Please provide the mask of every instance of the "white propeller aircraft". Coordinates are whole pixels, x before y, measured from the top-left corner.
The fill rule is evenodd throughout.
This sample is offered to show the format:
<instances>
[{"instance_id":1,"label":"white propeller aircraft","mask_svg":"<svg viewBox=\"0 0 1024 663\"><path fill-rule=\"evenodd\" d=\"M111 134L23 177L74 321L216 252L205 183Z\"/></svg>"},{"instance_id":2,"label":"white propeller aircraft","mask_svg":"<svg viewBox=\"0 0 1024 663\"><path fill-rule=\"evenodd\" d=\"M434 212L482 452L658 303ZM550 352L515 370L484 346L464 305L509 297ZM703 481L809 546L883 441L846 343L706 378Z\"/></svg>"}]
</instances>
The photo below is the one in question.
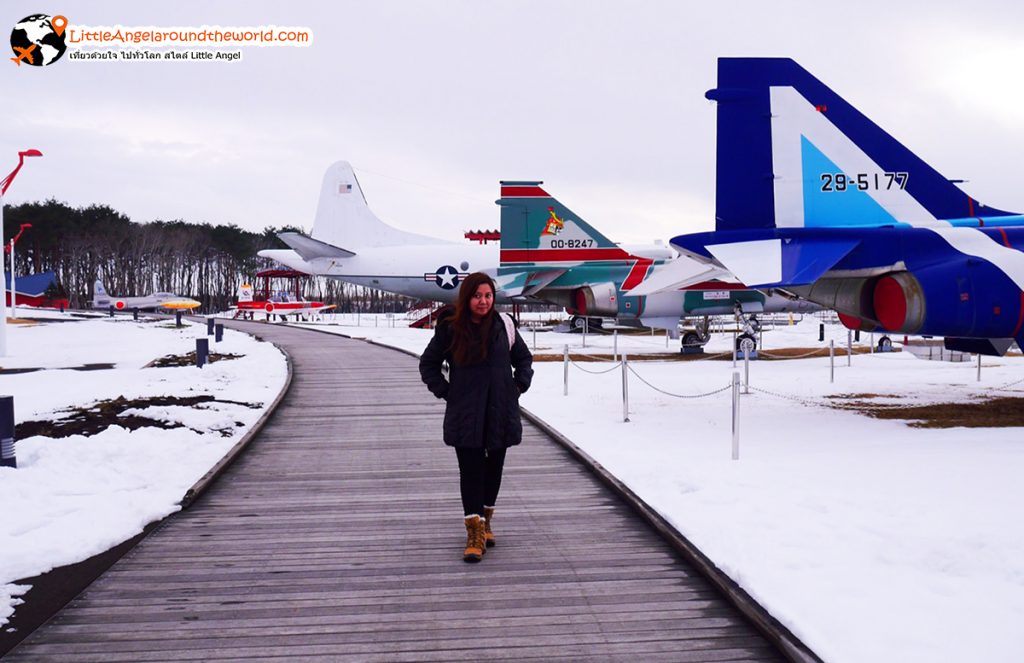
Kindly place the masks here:
<instances>
[{"instance_id":1,"label":"white propeller aircraft","mask_svg":"<svg viewBox=\"0 0 1024 663\"><path fill-rule=\"evenodd\" d=\"M342 161L331 165L325 174L311 236L290 232L278 235L291 249L260 250L259 256L272 259L296 270L421 299L453 303L462 279L476 271L484 271L495 277L498 263L498 247L464 242L453 242L403 231L385 224L370 210L350 163Z\"/></svg>"}]
</instances>

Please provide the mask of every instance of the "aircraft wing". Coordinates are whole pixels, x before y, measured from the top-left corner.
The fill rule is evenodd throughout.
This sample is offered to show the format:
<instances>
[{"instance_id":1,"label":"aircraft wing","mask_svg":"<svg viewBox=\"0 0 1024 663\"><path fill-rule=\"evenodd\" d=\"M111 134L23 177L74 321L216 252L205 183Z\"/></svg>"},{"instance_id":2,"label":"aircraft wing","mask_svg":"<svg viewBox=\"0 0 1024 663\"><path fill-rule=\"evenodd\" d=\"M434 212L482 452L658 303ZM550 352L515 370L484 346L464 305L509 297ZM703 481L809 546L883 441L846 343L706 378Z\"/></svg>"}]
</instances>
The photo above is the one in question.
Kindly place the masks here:
<instances>
[{"instance_id":1,"label":"aircraft wing","mask_svg":"<svg viewBox=\"0 0 1024 663\"><path fill-rule=\"evenodd\" d=\"M654 268L651 275L638 285L627 292L628 296L644 296L660 292L677 290L703 281L732 276L729 271L711 263L705 263L689 258L684 255Z\"/></svg>"},{"instance_id":2,"label":"aircraft wing","mask_svg":"<svg viewBox=\"0 0 1024 663\"><path fill-rule=\"evenodd\" d=\"M527 286L523 293L525 296L531 296L536 294L568 270L563 268L532 273L528 279Z\"/></svg>"},{"instance_id":3,"label":"aircraft wing","mask_svg":"<svg viewBox=\"0 0 1024 663\"><path fill-rule=\"evenodd\" d=\"M292 249L304 260L309 261L319 258L348 258L353 257L355 253L299 233L293 232L278 233L279 238Z\"/></svg>"},{"instance_id":4,"label":"aircraft wing","mask_svg":"<svg viewBox=\"0 0 1024 663\"><path fill-rule=\"evenodd\" d=\"M500 294L507 297L533 296L567 271L565 268L539 271L513 271L497 276L496 281Z\"/></svg>"}]
</instances>

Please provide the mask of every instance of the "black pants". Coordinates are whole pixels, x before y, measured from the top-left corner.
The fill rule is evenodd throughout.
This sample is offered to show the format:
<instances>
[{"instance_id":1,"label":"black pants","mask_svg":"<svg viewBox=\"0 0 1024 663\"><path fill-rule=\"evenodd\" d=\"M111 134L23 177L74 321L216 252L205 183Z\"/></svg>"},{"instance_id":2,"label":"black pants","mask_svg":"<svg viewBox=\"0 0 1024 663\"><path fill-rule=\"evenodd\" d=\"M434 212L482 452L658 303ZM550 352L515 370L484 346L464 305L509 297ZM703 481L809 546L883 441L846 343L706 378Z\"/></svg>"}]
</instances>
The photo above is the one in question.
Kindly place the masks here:
<instances>
[{"instance_id":1,"label":"black pants","mask_svg":"<svg viewBox=\"0 0 1024 663\"><path fill-rule=\"evenodd\" d=\"M472 449L456 448L459 465L461 494L465 516L476 514L483 516L483 506L494 506L500 488L506 449Z\"/></svg>"}]
</instances>

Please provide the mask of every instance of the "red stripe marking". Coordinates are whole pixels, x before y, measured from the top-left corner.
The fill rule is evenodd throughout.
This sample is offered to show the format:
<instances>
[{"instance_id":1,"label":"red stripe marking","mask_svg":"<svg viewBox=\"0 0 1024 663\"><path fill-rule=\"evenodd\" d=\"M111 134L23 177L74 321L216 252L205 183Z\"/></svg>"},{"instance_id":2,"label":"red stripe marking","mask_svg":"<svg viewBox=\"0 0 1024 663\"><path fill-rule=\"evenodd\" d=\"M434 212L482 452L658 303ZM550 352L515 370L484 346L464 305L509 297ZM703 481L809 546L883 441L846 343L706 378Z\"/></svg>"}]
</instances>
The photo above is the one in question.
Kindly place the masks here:
<instances>
[{"instance_id":1,"label":"red stripe marking","mask_svg":"<svg viewBox=\"0 0 1024 663\"><path fill-rule=\"evenodd\" d=\"M501 189L501 197L552 197L539 186L503 186Z\"/></svg>"},{"instance_id":2,"label":"red stripe marking","mask_svg":"<svg viewBox=\"0 0 1024 663\"><path fill-rule=\"evenodd\" d=\"M640 258L635 262L623 283L621 289L624 290L629 290L638 285L643 281L650 267L653 263L652 259Z\"/></svg>"},{"instance_id":3,"label":"red stripe marking","mask_svg":"<svg viewBox=\"0 0 1024 663\"><path fill-rule=\"evenodd\" d=\"M1006 231L1002 228L998 228L1003 240L1004 245L1009 248L1012 248L1008 239Z\"/></svg>"},{"instance_id":4,"label":"red stripe marking","mask_svg":"<svg viewBox=\"0 0 1024 663\"><path fill-rule=\"evenodd\" d=\"M535 262L571 262L589 260L626 260L632 258L630 254L618 248L600 248L596 249L508 249L500 251L500 261L504 263Z\"/></svg>"},{"instance_id":5,"label":"red stripe marking","mask_svg":"<svg viewBox=\"0 0 1024 663\"><path fill-rule=\"evenodd\" d=\"M696 290L700 291L711 290L744 290L748 289L743 283L730 283L714 281L705 281L682 288L682 290Z\"/></svg>"},{"instance_id":6,"label":"red stripe marking","mask_svg":"<svg viewBox=\"0 0 1024 663\"><path fill-rule=\"evenodd\" d=\"M1019 336L1021 329L1024 324L1024 291L1021 292L1018 320L1015 328L1011 335L1016 338Z\"/></svg>"}]
</instances>

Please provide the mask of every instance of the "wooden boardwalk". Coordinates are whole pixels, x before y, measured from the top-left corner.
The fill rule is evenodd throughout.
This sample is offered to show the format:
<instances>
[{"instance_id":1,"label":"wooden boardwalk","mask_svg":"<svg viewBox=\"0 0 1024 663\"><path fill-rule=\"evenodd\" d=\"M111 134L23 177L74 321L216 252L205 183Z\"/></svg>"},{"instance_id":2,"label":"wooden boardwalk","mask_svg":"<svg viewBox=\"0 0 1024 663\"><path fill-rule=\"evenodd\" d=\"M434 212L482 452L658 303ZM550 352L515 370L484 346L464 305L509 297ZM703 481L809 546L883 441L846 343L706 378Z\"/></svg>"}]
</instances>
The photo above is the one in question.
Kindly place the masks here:
<instances>
[{"instance_id":1,"label":"wooden boardwalk","mask_svg":"<svg viewBox=\"0 0 1024 663\"><path fill-rule=\"evenodd\" d=\"M234 322L230 326L253 331L287 349L294 363L295 380L277 412L241 458L188 510L170 518L56 616L10 652L5 661L115 661L310 660L347 661L554 660L777 661L781 657L716 591L569 454L524 420L524 443L510 451L495 523L498 543L478 565L463 564L460 550L465 541L454 452L439 441L443 406L420 383L414 358L359 341L267 324Z\"/></svg>"}]
</instances>

